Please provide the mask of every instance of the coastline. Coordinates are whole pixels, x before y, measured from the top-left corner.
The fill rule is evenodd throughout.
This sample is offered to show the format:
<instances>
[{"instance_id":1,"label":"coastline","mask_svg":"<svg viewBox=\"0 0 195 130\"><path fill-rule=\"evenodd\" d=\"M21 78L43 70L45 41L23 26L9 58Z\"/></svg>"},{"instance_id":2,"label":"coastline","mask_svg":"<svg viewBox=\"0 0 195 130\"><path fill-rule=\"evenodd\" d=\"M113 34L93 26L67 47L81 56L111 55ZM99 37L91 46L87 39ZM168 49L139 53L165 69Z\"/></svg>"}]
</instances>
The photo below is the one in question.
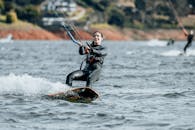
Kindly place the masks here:
<instances>
[{"instance_id":1,"label":"coastline","mask_svg":"<svg viewBox=\"0 0 195 130\"><path fill-rule=\"evenodd\" d=\"M103 28L93 28L92 31L89 32L82 29L78 29L78 32L80 36L81 40L88 40L92 38L91 35L91 33L95 30L97 30L103 33L104 35L104 39L107 40L121 41L132 40L149 40L153 39L166 40L171 39L169 38L176 40L186 40L186 38L180 29L158 29L143 31L144 30L130 29L120 29L112 28L106 29L108 28L101 29ZM64 40L62 39L66 40L69 39L65 31L56 31L50 32L44 29L40 28L17 29L7 28L9 29L4 29L0 28L0 38L5 37L9 34L11 34L13 35L13 39L18 40Z\"/></svg>"}]
</instances>

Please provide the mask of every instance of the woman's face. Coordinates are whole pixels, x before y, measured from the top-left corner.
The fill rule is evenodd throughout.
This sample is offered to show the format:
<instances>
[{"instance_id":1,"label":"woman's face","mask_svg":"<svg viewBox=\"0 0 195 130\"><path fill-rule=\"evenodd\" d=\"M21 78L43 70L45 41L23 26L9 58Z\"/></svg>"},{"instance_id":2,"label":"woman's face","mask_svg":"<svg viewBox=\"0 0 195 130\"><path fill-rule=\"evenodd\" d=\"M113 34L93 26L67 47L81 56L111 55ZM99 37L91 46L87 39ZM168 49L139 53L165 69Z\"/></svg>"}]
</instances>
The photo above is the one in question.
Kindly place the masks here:
<instances>
[{"instance_id":1,"label":"woman's face","mask_svg":"<svg viewBox=\"0 0 195 130\"><path fill-rule=\"evenodd\" d=\"M99 32L95 32L93 35L93 40L95 44L96 45L100 45L103 39L102 34Z\"/></svg>"}]
</instances>

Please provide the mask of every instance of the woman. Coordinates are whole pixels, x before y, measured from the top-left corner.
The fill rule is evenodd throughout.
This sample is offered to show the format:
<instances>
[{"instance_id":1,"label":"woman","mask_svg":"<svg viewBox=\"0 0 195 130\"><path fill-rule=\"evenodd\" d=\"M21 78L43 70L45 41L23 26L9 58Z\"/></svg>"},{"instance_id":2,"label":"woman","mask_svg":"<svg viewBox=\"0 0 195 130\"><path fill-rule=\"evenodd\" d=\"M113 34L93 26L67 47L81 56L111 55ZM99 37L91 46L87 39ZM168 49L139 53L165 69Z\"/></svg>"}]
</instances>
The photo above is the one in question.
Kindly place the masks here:
<instances>
[{"instance_id":1,"label":"woman","mask_svg":"<svg viewBox=\"0 0 195 130\"><path fill-rule=\"evenodd\" d=\"M86 55L86 66L82 69L74 71L69 74L68 75L66 79L66 84L70 86L72 86L72 81L75 80L79 80L86 81L86 87L91 87L91 86L95 81L99 80L99 78L102 67L104 61L104 57L108 54L105 51L105 46L104 48L101 44L103 39L103 35L101 32L97 31L93 33L93 41L90 45L86 46L81 45L79 49L79 54L82 55Z\"/></svg>"},{"instance_id":2,"label":"woman","mask_svg":"<svg viewBox=\"0 0 195 130\"><path fill-rule=\"evenodd\" d=\"M194 34L193 36L194 33L192 29L189 34L184 28L183 30L184 34L187 38L187 43L184 48L183 51L184 49L184 53L186 53L187 48L188 48L191 46L193 39Z\"/></svg>"}]
</instances>

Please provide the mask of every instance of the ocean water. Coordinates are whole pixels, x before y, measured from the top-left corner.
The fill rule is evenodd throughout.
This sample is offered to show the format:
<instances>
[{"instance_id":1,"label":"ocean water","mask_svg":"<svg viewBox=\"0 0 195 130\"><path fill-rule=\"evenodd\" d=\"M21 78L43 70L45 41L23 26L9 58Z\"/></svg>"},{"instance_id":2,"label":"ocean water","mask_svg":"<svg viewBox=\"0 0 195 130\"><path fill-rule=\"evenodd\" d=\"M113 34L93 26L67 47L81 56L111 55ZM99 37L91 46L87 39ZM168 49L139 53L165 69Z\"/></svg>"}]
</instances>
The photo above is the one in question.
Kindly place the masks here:
<instances>
[{"instance_id":1,"label":"ocean water","mask_svg":"<svg viewBox=\"0 0 195 130\"><path fill-rule=\"evenodd\" d=\"M185 44L185 41L176 41L173 46L166 46L166 41L152 40L154 41L104 41L104 45L108 47L108 55L105 59L104 67L102 71L100 80L94 84L93 88L100 94L100 98L93 102L88 104L82 103L73 103L62 100L54 100L46 99L44 95L53 93L70 89L65 83L67 74L79 68L81 62L85 57L78 55L78 46L69 41L15 41L10 44L0 44L0 129L3 130L92 130L195 130L195 43L189 49L186 55L180 55ZM74 82L73 86L82 86L86 83L80 82Z\"/></svg>"}]
</instances>

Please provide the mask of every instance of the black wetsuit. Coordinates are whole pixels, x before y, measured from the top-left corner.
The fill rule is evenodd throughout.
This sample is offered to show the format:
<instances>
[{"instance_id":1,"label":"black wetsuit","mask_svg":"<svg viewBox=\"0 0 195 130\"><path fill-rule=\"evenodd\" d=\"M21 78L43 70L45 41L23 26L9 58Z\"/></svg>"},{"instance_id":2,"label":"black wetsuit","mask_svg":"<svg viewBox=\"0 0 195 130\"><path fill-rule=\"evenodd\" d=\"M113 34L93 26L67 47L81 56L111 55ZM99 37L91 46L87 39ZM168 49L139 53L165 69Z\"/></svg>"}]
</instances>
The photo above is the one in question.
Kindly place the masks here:
<instances>
[{"instance_id":1,"label":"black wetsuit","mask_svg":"<svg viewBox=\"0 0 195 130\"><path fill-rule=\"evenodd\" d=\"M74 71L67 76L66 83L67 84L70 86L72 86L72 81L75 80L79 80L86 81L86 86L91 87L91 84L98 80L99 80L99 78L102 67L104 61L104 57L107 55L105 47L104 47L100 45L94 45L92 42L90 52L87 54L86 54L84 45L79 48L79 54L82 55L86 55L86 65L84 69L82 69Z\"/></svg>"},{"instance_id":2,"label":"black wetsuit","mask_svg":"<svg viewBox=\"0 0 195 130\"><path fill-rule=\"evenodd\" d=\"M184 49L184 53L186 53L187 48L189 48L191 46L194 34L193 36L193 34L189 34L188 36L187 34L187 43L184 48L183 51Z\"/></svg>"}]
</instances>

